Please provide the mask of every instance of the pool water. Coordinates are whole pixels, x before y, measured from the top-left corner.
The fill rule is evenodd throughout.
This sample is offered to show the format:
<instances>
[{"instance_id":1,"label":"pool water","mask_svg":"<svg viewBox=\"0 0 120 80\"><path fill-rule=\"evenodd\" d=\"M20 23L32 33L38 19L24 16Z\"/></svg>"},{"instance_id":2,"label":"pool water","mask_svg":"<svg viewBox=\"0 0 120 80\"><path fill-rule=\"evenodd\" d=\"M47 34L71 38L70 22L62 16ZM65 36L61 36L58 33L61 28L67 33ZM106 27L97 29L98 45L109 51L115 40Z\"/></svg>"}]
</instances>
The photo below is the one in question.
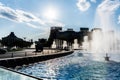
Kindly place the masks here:
<instances>
[{"instance_id":1,"label":"pool water","mask_svg":"<svg viewBox=\"0 0 120 80\"><path fill-rule=\"evenodd\" d=\"M21 74L15 72L5 68L1 67L0 70L0 80L39 80L37 79L36 79L32 77Z\"/></svg>"},{"instance_id":2,"label":"pool water","mask_svg":"<svg viewBox=\"0 0 120 80\"><path fill-rule=\"evenodd\" d=\"M103 58L103 60L94 60L90 53L85 53L78 51L76 51L72 54L64 57L53 59L46 61L41 62L32 64L27 66L22 66L21 68L17 69L17 71L34 76L40 78L41 78L45 80L120 80L120 63L118 62L112 61L108 62L104 61L104 58L103 56L101 59Z\"/></svg>"}]
</instances>

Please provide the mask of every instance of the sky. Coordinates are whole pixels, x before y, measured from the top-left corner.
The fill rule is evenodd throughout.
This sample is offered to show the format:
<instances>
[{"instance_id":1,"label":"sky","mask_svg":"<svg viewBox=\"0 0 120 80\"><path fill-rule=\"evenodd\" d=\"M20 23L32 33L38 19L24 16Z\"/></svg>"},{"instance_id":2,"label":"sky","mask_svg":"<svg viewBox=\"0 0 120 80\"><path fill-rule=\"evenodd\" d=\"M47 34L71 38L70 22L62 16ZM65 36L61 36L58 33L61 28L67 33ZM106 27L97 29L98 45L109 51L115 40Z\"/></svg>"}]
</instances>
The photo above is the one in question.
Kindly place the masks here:
<instances>
[{"instance_id":1,"label":"sky","mask_svg":"<svg viewBox=\"0 0 120 80\"><path fill-rule=\"evenodd\" d=\"M7 36L10 32L14 32L17 36L21 38L26 37L27 40L31 39L36 40L39 38L48 38L50 29L50 27L55 26L62 26L65 31L68 28L72 28L76 31L80 31L80 27L87 27L91 29L96 27L101 28L108 30L109 29L113 29L113 28L119 31L120 29L120 0L0 0L0 39L3 37Z\"/></svg>"}]
</instances>

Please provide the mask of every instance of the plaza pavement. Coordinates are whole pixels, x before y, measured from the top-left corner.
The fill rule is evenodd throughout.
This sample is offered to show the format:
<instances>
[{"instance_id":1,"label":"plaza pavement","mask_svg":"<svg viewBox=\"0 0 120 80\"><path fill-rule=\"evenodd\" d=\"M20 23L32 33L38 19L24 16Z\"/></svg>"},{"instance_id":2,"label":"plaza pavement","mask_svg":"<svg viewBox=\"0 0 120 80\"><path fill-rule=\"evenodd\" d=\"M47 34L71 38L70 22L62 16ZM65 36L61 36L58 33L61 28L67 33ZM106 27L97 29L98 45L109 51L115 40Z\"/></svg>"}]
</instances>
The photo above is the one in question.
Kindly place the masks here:
<instances>
[{"instance_id":1,"label":"plaza pavement","mask_svg":"<svg viewBox=\"0 0 120 80\"><path fill-rule=\"evenodd\" d=\"M0 54L0 59L4 59L11 58L21 57L34 56L36 55L39 56L45 55L56 54L56 51L54 50L46 49L42 51L44 52L39 52L35 53L35 49L25 49L21 51L12 52L8 52L4 54Z\"/></svg>"}]
</instances>

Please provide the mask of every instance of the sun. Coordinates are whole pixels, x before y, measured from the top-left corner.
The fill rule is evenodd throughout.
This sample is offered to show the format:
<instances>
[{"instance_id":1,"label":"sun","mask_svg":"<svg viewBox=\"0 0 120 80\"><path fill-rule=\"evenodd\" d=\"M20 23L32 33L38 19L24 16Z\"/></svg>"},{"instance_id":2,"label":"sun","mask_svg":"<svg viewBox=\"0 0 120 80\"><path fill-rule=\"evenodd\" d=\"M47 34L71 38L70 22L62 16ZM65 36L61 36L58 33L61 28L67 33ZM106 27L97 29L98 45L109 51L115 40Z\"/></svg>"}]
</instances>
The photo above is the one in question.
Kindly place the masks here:
<instances>
[{"instance_id":1,"label":"sun","mask_svg":"<svg viewBox=\"0 0 120 80\"><path fill-rule=\"evenodd\" d=\"M43 16L48 19L50 20L54 20L58 18L58 10L54 7L47 7L43 13Z\"/></svg>"}]
</instances>

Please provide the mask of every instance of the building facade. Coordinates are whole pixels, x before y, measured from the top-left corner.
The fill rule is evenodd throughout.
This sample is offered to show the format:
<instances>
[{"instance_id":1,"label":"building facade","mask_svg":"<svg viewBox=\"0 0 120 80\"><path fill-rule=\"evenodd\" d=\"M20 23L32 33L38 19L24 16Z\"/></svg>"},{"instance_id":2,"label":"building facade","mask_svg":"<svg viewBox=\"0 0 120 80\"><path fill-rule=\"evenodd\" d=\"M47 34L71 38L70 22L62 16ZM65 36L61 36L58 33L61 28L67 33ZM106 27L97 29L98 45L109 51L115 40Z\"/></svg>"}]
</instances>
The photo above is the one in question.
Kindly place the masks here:
<instances>
[{"instance_id":1,"label":"building facade","mask_svg":"<svg viewBox=\"0 0 120 80\"><path fill-rule=\"evenodd\" d=\"M72 44L73 44L75 39L77 39L79 46L81 46L84 39L84 36L88 36L88 37L90 41L90 33L89 28L80 28L80 31L76 32L72 29L70 28L65 31L62 31L62 27L51 27L49 39L48 37L48 46L50 47L53 43L54 40L56 43L56 48L63 48L62 44L63 46L63 41L66 41L67 43L67 47L72 46Z\"/></svg>"}]
</instances>

